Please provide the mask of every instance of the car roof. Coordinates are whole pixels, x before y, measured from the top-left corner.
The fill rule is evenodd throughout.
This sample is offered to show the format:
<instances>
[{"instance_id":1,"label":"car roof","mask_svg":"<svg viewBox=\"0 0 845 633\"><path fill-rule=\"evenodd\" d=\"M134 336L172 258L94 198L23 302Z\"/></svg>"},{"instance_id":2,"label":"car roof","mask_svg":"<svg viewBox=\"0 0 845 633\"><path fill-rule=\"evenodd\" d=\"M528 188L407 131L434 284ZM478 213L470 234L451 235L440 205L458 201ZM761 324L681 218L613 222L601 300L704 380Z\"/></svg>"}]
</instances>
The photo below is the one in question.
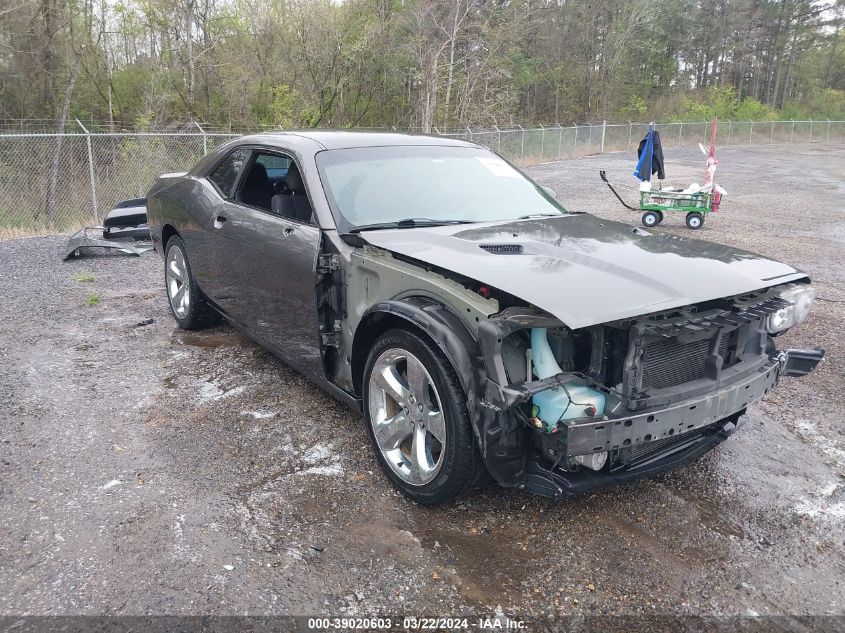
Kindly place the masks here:
<instances>
[{"instance_id":1,"label":"car roof","mask_svg":"<svg viewBox=\"0 0 845 633\"><path fill-rule=\"evenodd\" d=\"M480 147L476 144L461 140L436 136L394 132L315 129L296 130L264 133L241 138L240 141L257 141L272 145L274 139L281 141L286 137L298 137L310 140L320 145L324 149L340 149L366 147L405 146L442 146L465 147Z\"/></svg>"}]
</instances>

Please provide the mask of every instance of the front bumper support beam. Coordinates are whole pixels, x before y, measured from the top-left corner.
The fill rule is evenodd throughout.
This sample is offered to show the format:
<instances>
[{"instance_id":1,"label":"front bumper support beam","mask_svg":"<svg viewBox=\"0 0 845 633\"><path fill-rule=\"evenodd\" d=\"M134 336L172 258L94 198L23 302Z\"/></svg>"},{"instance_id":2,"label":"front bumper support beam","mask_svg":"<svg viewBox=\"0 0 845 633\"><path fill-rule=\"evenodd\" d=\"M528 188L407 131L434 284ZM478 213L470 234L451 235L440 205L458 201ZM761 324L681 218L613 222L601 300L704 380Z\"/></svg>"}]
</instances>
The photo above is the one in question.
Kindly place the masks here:
<instances>
[{"instance_id":1,"label":"front bumper support beam","mask_svg":"<svg viewBox=\"0 0 845 633\"><path fill-rule=\"evenodd\" d=\"M571 456L620 449L691 432L714 423L744 409L751 403L769 392L778 382L781 366L780 358L769 358L758 372L731 384L699 396L681 401L668 406L647 409L627 417L582 421L577 421L563 429L564 435L567 454Z\"/></svg>"}]
</instances>

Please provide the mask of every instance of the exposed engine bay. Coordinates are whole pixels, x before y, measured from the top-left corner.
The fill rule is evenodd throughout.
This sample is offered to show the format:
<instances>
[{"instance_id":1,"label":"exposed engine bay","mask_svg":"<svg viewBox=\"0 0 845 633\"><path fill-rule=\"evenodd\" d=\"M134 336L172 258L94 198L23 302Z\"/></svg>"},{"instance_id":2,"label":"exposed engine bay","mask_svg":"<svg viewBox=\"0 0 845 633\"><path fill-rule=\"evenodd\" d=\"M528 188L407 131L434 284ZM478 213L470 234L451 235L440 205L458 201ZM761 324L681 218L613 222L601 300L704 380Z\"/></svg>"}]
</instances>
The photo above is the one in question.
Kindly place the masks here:
<instances>
[{"instance_id":1,"label":"exposed engine bay","mask_svg":"<svg viewBox=\"0 0 845 633\"><path fill-rule=\"evenodd\" d=\"M507 419L502 426L513 429L531 427L533 448L543 460L535 466L553 480L563 473L619 473L636 469L733 433L748 404L766 394L782 375L802 375L808 371L799 359L814 358L813 368L823 354L820 350L777 352L773 340L787 321L794 323L804 318L812 300L810 285L789 284L771 289L621 321L572 330L539 313L526 308L509 308L480 326L489 370L485 404ZM808 296L807 305L789 299L804 291Z\"/></svg>"}]
</instances>

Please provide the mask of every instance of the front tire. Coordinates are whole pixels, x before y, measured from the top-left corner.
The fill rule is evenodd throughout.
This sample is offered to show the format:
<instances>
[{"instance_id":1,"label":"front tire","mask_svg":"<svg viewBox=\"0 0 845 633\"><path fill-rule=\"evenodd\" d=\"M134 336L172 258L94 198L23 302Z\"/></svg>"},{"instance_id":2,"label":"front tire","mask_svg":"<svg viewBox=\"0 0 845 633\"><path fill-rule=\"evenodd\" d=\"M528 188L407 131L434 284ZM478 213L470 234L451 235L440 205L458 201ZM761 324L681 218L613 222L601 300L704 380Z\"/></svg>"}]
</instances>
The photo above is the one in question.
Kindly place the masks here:
<instances>
[{"instance_id":1,"label":"front tire","mask_svg":"<svg viewBox=\"0 0 845 633\"><path fill-rule=\"evenodd\" d=\"M219 314L206 302L199 289L193 276L184 243L179 237L173 236L167 242L165 249L165 282L169 305L172 313L180 328L188 330L200 329L217 324L220 319Z\"/></svg>"},{"instance_id":2,"label":"front tire","mask_svg":"<svg viewBox=\"0 0 845 633\"><path fill-rule=\"evenodd\" d=\"M483 477L485 468L476 443L466 406L466 396L450 362L439 350L415 333L402 329L394 329L383 334L372 347L365 367L363 383L364 412L373 446L382 470L394 486L405 496L421 504L432 505L452 500L470 492Z\"/></svg>"}]
</instances>

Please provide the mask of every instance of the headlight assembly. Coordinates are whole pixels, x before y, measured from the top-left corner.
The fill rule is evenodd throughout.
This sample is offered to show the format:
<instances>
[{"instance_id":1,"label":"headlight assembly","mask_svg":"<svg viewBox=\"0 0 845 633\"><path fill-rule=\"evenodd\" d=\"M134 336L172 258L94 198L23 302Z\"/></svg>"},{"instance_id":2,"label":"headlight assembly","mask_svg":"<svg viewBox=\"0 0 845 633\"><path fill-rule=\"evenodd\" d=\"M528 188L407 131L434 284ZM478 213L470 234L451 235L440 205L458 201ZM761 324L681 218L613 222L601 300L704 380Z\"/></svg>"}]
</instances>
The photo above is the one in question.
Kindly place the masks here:
<instances>
[{"instance_id":1,"label":"headlight assembly","mask_svg":"<svg viewBox=\"0 0 845 633\"><path fill-rule=\"evenodd\" d=\"M793 284L786 287L779 295L781 299L788 301L791 305L783 308L772 314L767 318L767 332L774 334L785 330L805 320L812 306L815 296L815 292L812 286L808 284Z\"/></svg>"}]
</instances>

